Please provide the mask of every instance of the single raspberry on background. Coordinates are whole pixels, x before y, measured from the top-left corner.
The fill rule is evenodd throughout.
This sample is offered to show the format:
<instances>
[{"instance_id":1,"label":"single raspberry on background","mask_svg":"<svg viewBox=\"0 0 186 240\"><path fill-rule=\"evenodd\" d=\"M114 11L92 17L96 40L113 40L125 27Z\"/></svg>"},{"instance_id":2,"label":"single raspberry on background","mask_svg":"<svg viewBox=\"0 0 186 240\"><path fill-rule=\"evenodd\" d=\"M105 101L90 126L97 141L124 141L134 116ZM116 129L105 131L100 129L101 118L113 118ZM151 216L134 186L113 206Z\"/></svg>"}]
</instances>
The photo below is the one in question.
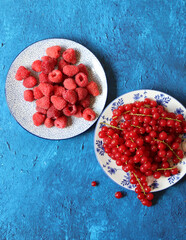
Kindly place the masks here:
<instances>
[{"instance_id":1,"label":"single raspberry on background","mask_svg":"<svg viewBox=\"0 0 186 240\"><path fill-rule=\"evenodd\" d=\"M41 113L45 115L47 114L47 110L39 107L37 105L36 107L36 111Z\"/></svg>"},{"instance_id":2,"label":"single raspberry on background","mask_svg":"<svg viewBox=\"0 0 186 240\"><path fill-rule=\"evenodd\" d=\"M88 80L87 75L85 75L85 74L81 72L79 73L75 76L75 81L79 87L86 87L88 84Z\"/></svg>"},{"instance_id":3,"label":"single raspberry on background","mask_svg":"<svg viewBox=\"0 0 186 240\"><path fill-rule=\"evenodd\" d=\"M89 107L90 105L90 95L88 94L86 98L80 101L80 105L81 105L85 108Z\"/></svg>"},{"instance_id":4,"label":"single raspberry on background","mask_svg":"<svg viewBox=\"0 0 186 240\"><path fill-rule=\"evenodd\" d=\"M96 113L90 108L86 108L83 112L83 118L88 121L93 121L96 117Z\"/></svg>"},{"instance_id":5,"label":"single raspberry on background","mask_svg":"<svg viewBox=\"0 0 186 240\"><path fill-rule=\"evenodd\" d=\"M67 65L63 67L63 73L69 77L72 77L78 73L79 71L78 67L74 65Z\"/></svg>"},{"instance_id":6,"label":"single raspberry on background","mask_svg":"<svg viewBox=\"0 0 186 240\"><path fill-rule=\"evenodd\" d=\"M50 128L54 126L54 120L53 120L50 118L46 118L44 122L44 125L48 128Z\"/></svg>"},{"instance_id":7,"label":"single raspberry on background","mask_svg":"<svg viewBox=\"0 0 186 240\"><path fill-rule=\"evenodd\" d=\"M36 84L37 86L37 79L35 77L31 76L28 77L23 80L23 86L27 88L33 88Z\"/></svg>"},{"instance_id":8,"label":"single raspberry on background","mask_svg":"<svg viewBox=\"0 0 186 240\"><path fill-rule=\"evenodd\" d=\"M92 81L88 83L87 87L86 87L89 93L94 96L98 96L100 94L99 91L97 83L93 81Z\"/></svg>"},{"instance_id":9,"label":"single raspberry on background","mask_svg":"<svg viewBox=\"0 0 186 240\"><path fill-rule=\"evenodd\" d=\"M49 81L50 81L54 83L58 83L62 82L63 75L62 75L61 71L60 71L56 69L54 70L48 74L48 77Z\"/></svg>"},{"instance_id":10,"label":"single raspberry on background","mask_svg":"<svg viewBox=\"0 0 186 240\"><path fill-rule=\"evenodd\" d=\"M20 81L28 77L29 77L31 72L23 66L20 66L17 71L15 76L16 80Z\"/></svg>"},{"instance_id":11,"label":"single raspberry on background","mask_svg":"<svg viewBox=\"0 0 186 240\"><path fill-rule=\"evenodd\" d=\"M85 88L84 88L78 87L80 88L76 88L75 90L77 93L78 97L78 101L80 101L86 98L88 94L88 90Z\"/></svg>"},{"instance_id":12,"label":"single raspberry on background","mask_svg":"<svg viewBox=\"0 0 186 240\"><path fill-rule=\"evenodd\" d=\"M24 100L27 101L32 102L34 99L34 95L32 90L25 90L24 93Z\"/></svg>"},{"instance_id":13,"label":"single raspberry on background","mask_svg":"<svg viewBox=\"0 0 186 240\"><path fill-rule=\"evenodd\" d=\"M72 78L68 78L64 80L63 84L65 88L69 90L73 90L76 89L77 86L74 79Z\"/></svg>"},{"instance_id":14,"label":"single raspberry on background","mask_svg":"<svg viewBox=\"0 0 186 240\"><path fill-rule=\"evenodd\" d=\"M66 50L65 50L62 55L63 59L67 62L69 63L76 64L77 60L76 57L76 53L74 49L70 48Z\"/></svg>"},{"instance_id":15,"label":"single raspberry on background","mask_svg":"<svg viewBox=\"0 0 186 240\"><path fill-rule=\"evenodd\" d=\"M54 85L54 95L62 97L64 92L66 91L64 87L58 85Z\"/></svg>"},{"instance_id":16,"label":"single raspberry on background","mask_svg":"<svg viewBox=\"0 0 186 240\"><path fill-rule=\"evenodd\" d=\"M62 73L63 71L63 67L67 65L70 65L63 59L61 59L58 64L58 68Z\"/></svg>"},{"instance_id":17,"label":"single raspberry on background","mask_svg":"<svg viewBox=\"0 0 186 240\"><path fill-rule=\"evenodd\" d=\"M75 104L74 105L70 104L68 104L63 110L63 114L67 116L71 116L75 114L77 112L77 108Z\"/></svg>"},{"instance_id":18,"label":"single raspberry on background","mask_svg":"<svg viewBox=\"0 0 186 240\"><path fill-rule=\"evenodd\" d=\"M51 96L53 94L54 88L52 84L48 83L40 83L38 86L38 87L43 94L43 95L47 96Z\"/></svg>"},{"instance_id":19,"label":"single raspberry on background","mask_svg":"<svg viewBox=\"0 0 186 240\"><path fill-rule=\"evenodd\" d=\"M46 117L44 117L46 116L38 112L37 112L33 114L33 122L35 126L39 126L43 124Z\"/></svg>"},{"instance_id":20,"label":"single raspberry on background","mask_svg":"<svg viewBox=\"0 0 186 240\"><path fill-rule=\"evenodd\" d=\"M61 110L65 107L66 107L67 103L68 102L64 99L63 98L63 97L53 95L52 97L51 95L51 101L56 109Z\"/></svg>"},{"instance_id":21,"label":"single raspberry on background","mask_svg":"<svg viewBox=\"0 0 186 240\"><path fill-rule=\"evenodd\" d=\"M61 47L59 46L53 46L46 49L46 54L52 58L56 58L56 60L59 56L60 58L61 51Z\"/></svg>"},{"instance_id":22,"label":"single raspberry on background","mask_svg":"<svg viewBox=\"0 0 186 240\"><path fill-rule=\"evenodd\" d=\"M48 109L50 106L50 98L46 96L45 96L41 98L37 100L36 101L36 106L37 106L44 109Z\"/></svg>"},{"instance_id":23,"label":"single raspberry on background","mask_svg":"<svg viewBox=\"0 0 186 240\"><path fill-rule=\"evenodd\" d=\"M88 71L85 65L83 64L79 64L78 66L79 72L81 72L88 76Z\"/></svg>"},{"instance_id":24,"label":"single raspberry on background","mask_svg":"<svg viewBox=\"0 0 186 240\"><path fill-rule=\"evenodd\" d=\"M46 56L42 57L42 59L41 68L43 73L48 74L52 71L54 70L56 64L56 60L48 56Z\"/></svg>"},{"instance_id":25,"label":"single raspberry on background","mask_svg":"<svg viewBox=\"0 0 186 240\"><path fill-rule=\"evenodd\" d=\"M54 107L54 105L50 106L50 107L47 111L47 118L57 119L57 118L61 116L61 112Z\"/></svg>"},{"instance_id":26,"label":"single raspberry on background","mask_svg":"<svg viewBox=\"0 0 186 240\"><path fill-rule=\"evenodd\" d=\"M32 70L34 70L36 72L41 72L42 70L42 66L41 68L42 61L38 60L35 60L32 64L31 68L32 66Z\"/></svg>"},{"instance_id":27,"label":"single raspberry on background","mask_svg":"<svg viewBox=\"0 0 186 240\"><path fill-rule=\"evenodd\" d=\"M59 128L63 128L67 127L67 117L66 116L62 116L58 118L54 121L54 125Z\"/></svg>"},{"instance_id":28,"label":"single raspberry on background","mask_svg":"<svg viewBox=\"0 0 186 240\"><path fill-rule=\"evenodd\" d=\"M33 91L34 99L39 99L44 96L42 92L41 91L38 86L37 86L33 88Z\"/></svg>"},{"instance_id":29,"label":"single raspberry on background","mask_svg":"<svg viewBox=\"0 0 186 240\"><path fill-rule=\"evenodd\" d=\"M77 93L73 90L66 90L63 94L63 98L67 101L72 104L75 104L77 100L78 96L77 98Z\"/></svg>"}]
</instances>

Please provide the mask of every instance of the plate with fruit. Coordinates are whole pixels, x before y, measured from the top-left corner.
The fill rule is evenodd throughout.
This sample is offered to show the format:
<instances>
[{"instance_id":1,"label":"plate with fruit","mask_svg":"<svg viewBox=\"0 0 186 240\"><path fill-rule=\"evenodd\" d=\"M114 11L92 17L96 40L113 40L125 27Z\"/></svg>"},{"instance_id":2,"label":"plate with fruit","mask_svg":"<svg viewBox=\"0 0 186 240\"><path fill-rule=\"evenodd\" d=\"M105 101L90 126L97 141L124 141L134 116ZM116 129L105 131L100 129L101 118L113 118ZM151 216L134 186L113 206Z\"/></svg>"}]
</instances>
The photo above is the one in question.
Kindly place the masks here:
<instances>
[{"instance_id":1,"label":"plate with fruit","mask_svg":"<svg viewBox=\"0 0 186 240\"><path fill-rule=\"evenodd\" d=\"M185 119L186 115L186 110L182 104L172 97L165 93L153 90L139 90L127 93L117 98L107 106L99 118L95 129L94 144L95 153L99 163L106 174L119 185L125 188L136 192L143 205L150 206L153 196L152 192L163 190L171 186L180 180L186 174L186 123Z\"/></svg>"},{"instance_id":2,"label":"plate with fruit","mask_svg":"<svg viewBox=\"0 0 186 240\"><path fill-rule=\"evenodd\" d=\"M73 137L82 133L93 125L103 110L107 96L107 82L105 73L98 59L85 47L80 44L70 40L64 39L47 39L35 43L23 50L16 58L13 62L8 72L7 76L5 89L6 93L6 98L10 111L13 116L22 127L31 133L37 136L48 139L65 139Z\"/></svg>"}]
</instances>

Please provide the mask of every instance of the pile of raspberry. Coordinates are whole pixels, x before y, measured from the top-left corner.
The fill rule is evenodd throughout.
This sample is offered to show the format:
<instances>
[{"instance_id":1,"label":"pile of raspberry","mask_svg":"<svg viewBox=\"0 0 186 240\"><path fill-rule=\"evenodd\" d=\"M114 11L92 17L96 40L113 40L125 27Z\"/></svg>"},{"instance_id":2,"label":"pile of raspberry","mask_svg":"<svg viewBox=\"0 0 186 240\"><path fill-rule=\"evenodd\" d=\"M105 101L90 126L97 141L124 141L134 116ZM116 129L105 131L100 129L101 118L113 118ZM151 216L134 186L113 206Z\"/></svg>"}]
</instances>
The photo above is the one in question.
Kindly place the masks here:
<instances>
[{"instance_id":1,"label":"pile of raspberry","mask_svg":"<svg viewBox=\"0 0 186 240\"><path fill-rule=\"evenodd\" d=\"M103 126L98 136L103 139L103 147L108 156L115 160L117 165L122 167L123 171L130 173L130 183L136 185L135 191L139 200L141 200L142 204L149 207L152 205L153 194L151 193L151 189L147 182L147 177L152 175L155 179L159 179L162 176L169 177L178 173L179 171L176 165L181 161L184 155L182 150L180 148L180 144L182 141L180 134L186 133L186 122L181 114L176 115L175 113L167 111L162 105L158 105L156 101L147 98L143 101L138 101L120 106L113 111L111 124L101 123L109 126ZM121 121L123 118L125 121Z\"/></svg>"},{"instance_id":2,"label":"pile of raspberry","mask_svg":"<svg viewBox=\"0 0 186 240\"><path fill-rule=\"evenodd\" d=\"M48 128L55 126L59 128L65 128L68 124L68 117L73 116L79 118L83 118L88 121L92 121L96 118L96 114L90 107L90 100L91 96L95 97L100 94L97 83L93 81L89 81L87 67L83 64L75 65L77 62L76 54L75 50L71 48L67 49L61 54L61 46L53 46L46 49L46 56L41 57L41 60L37 60L32 63L32 70L39 74L37 78L31 75L31 72L23 66L20 66L17 71L15 76L16 80L21 81L23 80L23 86L27 88L24 92L24 100L30 102L35 101L36 105L36 112L33 116L33 121L34 125L39 126L43 124Z\"/></svg>"}]
</instances>

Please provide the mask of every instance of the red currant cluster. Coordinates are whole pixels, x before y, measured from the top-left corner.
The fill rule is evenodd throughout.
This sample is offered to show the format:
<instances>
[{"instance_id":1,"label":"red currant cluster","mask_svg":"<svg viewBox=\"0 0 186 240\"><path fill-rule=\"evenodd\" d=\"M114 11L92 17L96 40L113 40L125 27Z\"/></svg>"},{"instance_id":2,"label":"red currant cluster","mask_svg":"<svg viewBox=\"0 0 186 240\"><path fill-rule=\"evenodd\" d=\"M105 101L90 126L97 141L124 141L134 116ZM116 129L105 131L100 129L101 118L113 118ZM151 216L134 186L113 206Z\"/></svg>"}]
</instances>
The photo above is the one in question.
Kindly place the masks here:
<instances>
[{"instance_id":1,"label":"red currant cluster","mask_svg":"<svg viewBox=\"0 0 186 240\"><path fill-rule=\"evenodd\" d=\"M143 205L150 207L152 204L153 194L149 192L152 190L148 185L146 177L151 176L157 179L163 175L166 177L177 174L179 169L175 165L180 162L183 157L183 152L180 148L181 139L179 135L186 132L186 122L181 114L177 115L171 112L168 112L163 106L158 105L156 101L146 98L145 100L123 105L114 110L110 124L101 123L108 126L103 126L98 136L103 139L104 144L103 145L105 152L114 160L118 166L122 166L123 171L130 173L131 177L130 182L136 185L135 191L138 195L137 196L141 201ZM120 121L123 117L125 121Z\"/></svg>"}]
</instances>

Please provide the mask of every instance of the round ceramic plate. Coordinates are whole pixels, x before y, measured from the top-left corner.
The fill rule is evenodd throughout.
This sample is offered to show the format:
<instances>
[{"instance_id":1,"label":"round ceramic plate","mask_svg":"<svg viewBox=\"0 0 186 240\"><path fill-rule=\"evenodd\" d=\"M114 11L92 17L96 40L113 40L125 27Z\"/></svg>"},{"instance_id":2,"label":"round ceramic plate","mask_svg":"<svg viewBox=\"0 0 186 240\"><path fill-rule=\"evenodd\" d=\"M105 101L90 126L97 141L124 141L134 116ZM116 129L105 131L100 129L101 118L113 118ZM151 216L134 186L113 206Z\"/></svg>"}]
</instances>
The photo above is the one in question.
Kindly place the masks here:
<instances>
[{"instance_id":1,"label":"round ceramic plate","mask_svg":"<svg viewBox=\"0 0 186 240\"><path fill-rule=\"evenodd\" d=\"M51 46L58 45L62 47L62 50L69 48L75 49L78 59L77 66L80 62L87 66L89 73L89 81L93 80L97 83L100 91L100 95L96 97L91 99L91 107L96 113L98 117L101 113L105 105L106 100L107 96L107 82L105 73L100 63L93 53L83 46L73 41L65 39L47 39L35 43L31 45L22 51L16 58L12 64L7 75L6 84L6 97L9 108L12 114L19 124L28 131L33 134L43 138L50 139L65 139L73 137L82 133L92 126L96 122L97 118L93 121L87 121L82 118L77 118L73 117L69 118L68 127L64 129L60 129L56 127L53 127L49 129L44 126L44 125L37 127L33 124L32 115L36 112L35 107L35 102L28 102L24 101L23 97L23 93L25 89L22 82L15 80L15 75L18 68L23 65L31 71L35 75L37 74L31 70L31 66L33 61L39 59L46 54L46 49Z\"/></svg>"},{"instance_id":2,"label":"round ceramic plate","mask_svg":"<svg viewBox=\"0 0 186 240\"><path fill-rule=\"evenodd\" d=\"M154 99L160 104L164 106L168 110L177 114L182 114L185 118L186 114L186 110L183 105L180 104L177 100L170 96L164 93L158 91L150 90L140 90L136 91L130 92L119 97L109 104L105 110L104 110L99 119L96 126L94 140L94 147L96 156L102 168L107 175L118 184L125 188L129 189L134 191L135 185L130 184L130 177L129 173L125 173L120 166L117 166L114 160L113 160L104 152L103 145L103 141L98 136L98 134L103 125L101 122L110 123L113 110L117 108L121 105L138 101L142 101L146 98ZM178 165L180 172L179 174L172 176L167 178L163 176L159 179L155 179L152 177L148 177L148 183L151 187L153 193L154 192L159 191L167 188L171 186L177 182L185 175L186 171L186 159L185 154L183 159ZM182 148L186 154L186 140L183 135Z\"/></svg>"}]
</instances>

